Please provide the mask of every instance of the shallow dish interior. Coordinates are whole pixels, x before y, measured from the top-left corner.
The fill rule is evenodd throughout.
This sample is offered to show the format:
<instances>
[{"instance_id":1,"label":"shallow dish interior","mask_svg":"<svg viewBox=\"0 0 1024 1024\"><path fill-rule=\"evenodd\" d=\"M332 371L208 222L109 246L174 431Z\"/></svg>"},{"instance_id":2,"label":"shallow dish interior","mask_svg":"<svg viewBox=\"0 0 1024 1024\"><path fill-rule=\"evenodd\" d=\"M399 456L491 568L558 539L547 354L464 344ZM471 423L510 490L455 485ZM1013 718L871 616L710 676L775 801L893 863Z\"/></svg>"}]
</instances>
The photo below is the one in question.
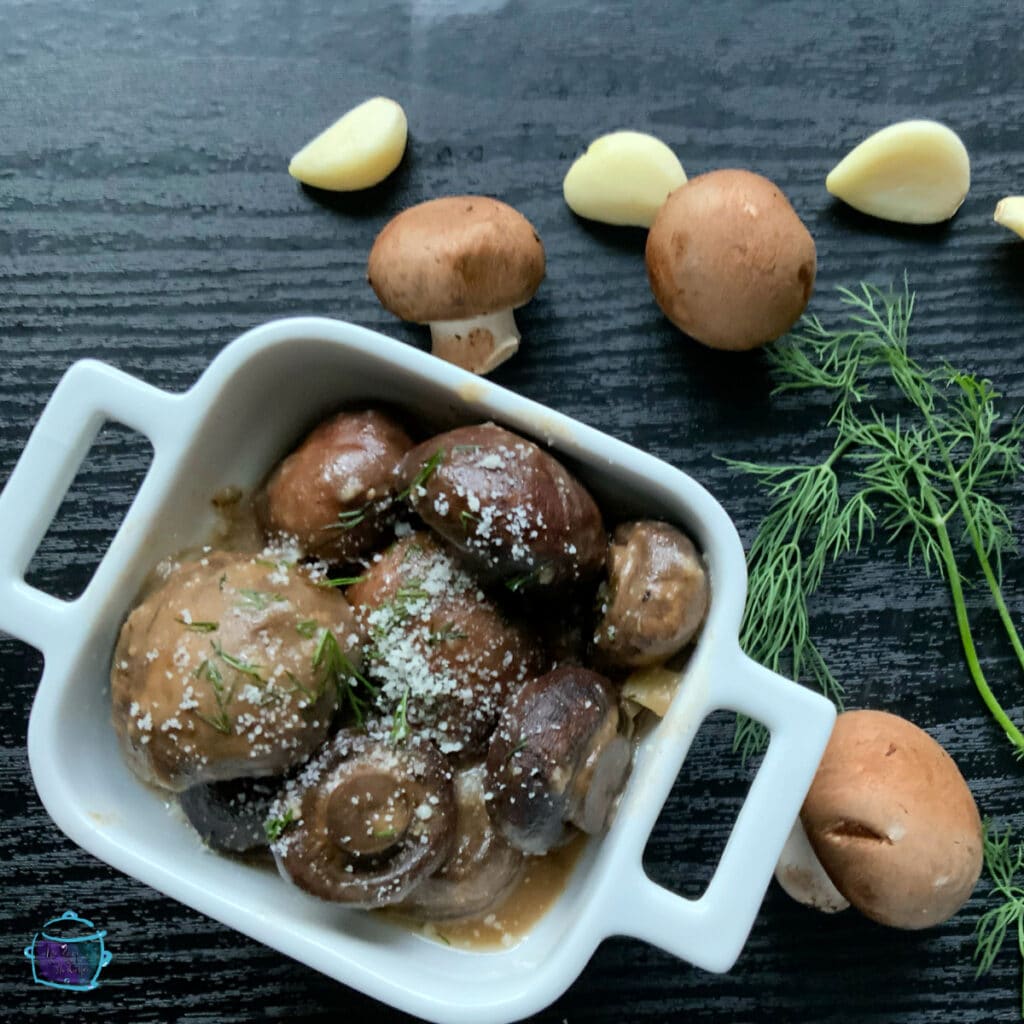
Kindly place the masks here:
<instances>
[{"instance_id":1,"label":"shallow dish interior","mask_svg":"<svg viewBox=\"0 0 1024 1024\"><path fill-rule=\"evenodd\" d=\"M602 917L611 874L628 855L640 874L640 855L665 793L643 793L644 759L682 757L700 721L653 738L644 747L611 836L588 845L563 895L527 937L510 949L478 954L443 947L375 916L319 902L290 887L271 871L207 852L184 822L170 813L161 795L140 784L122 762L109 719L108 663L116 634L145 575L159 558L207 540L216 521L209 497L227 484L250 490L315 421L343 404L382 402L403 408L434 428L491 418L552 445L591 488L611 517L639 513L671 519L692 533L708 558L715 596L709 620L689 671L708 686L704 649L716 633L735 633L742 601L742 552L729 519L698 485L672 470L667 480L580 441L573 424L466 374L432 370L433 361L390 342L386 359L364 343L374 335L352 329L363 344L353 348L311 332L244 338L226 350L191 391L181 396L162 396L161 416L177 423L177 448L167 452L157 443L154 465L134 506L79 604L85 632L58 667L60 685L43 682L33 715L30 745L37 784L54 819L82 846L169 894L364 991L433 1020L508 1021L545 1006L567 987L614 924ZM723 574L740 576L735 586L722 586Z\"/></svg>"}]
</instances>

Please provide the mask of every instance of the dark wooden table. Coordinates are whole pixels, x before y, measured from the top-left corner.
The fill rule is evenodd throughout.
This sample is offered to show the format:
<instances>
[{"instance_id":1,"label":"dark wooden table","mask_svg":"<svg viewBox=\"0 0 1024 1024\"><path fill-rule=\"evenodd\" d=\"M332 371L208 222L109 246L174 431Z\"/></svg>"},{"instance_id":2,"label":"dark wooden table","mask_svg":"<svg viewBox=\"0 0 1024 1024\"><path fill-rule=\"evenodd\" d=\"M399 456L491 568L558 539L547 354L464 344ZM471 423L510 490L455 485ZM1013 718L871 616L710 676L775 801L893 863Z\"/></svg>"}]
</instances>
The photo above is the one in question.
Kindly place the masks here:
<instances>
[{"instance_id":1,"label":"dark wooden table","mask_svg":"<svg viewBox=\"0 0 1024 1024\"><path fill-rule=\"evenodd\" d=\"M326 313L424 345L424 333L385 314L365 282L365 257L377 230L400 208L442 193L482 191L512 202L539 227L550 268L538 298L522 313L523 349L494 379L663 457L701 478L732 514L748 542L766 506L762 494L715 458L812 457L823 449L821 405L772 397L762 357L714 355L677 334L658 312L645 285L641 231L607 229L577 221L561 201L561 180L570 162L595 135L621 126L650 130L675 147L690 175L721 166L750 167L778 181L816 237L820 265L814 311L833 313L835 285L908 277L919 298L914 350L992 377L1015 406L1024 399L1024 246L990 220L997 198L1024 189L1024 98L1016 12L1006 2L723 2L691 5L425 0L409 3L157 3L11 0L0 8L0 481L6 478L57 380L74 359L96 356L169 390L187 388L221 347L249 326L286 314ZM0 1018L13 1021L187 1022L394 1020L401 1016L121 876L70 844L49 820L33 790L25 751L26 721L42 663L34 649L0 637ZM974 980L972 928L988 902L984 883L958 918L924 934L887 931L856 916L818 917L771 888L743 956L729 976L711 976L634 941L610 941L543 1021L982 1021L1015 1019L1021 966L1008 946L990 976ZM985 813L1020 826L1023 773L969 684L943 585L906 565L903 551L874 547L833 570L813 605L813 631L854 704L897 710L932 731L958 760ZM952 224L934 229L889 228L841 209L824 191L825 172L859 138L891 121L919 115L945 120L961 133L973 157L973 190ZM699 892L726 837L749 776L729 750L731 724L723 714L706 724L647 849L651 875L686 894ZM146 447L129 431L109 426L100 437L30 568L29 581L65 598L84 588L146 469ZM352 104L378 92L400 99L410 116L411 149L396 176L366 195L331 199L302 190L284 171L290 154ZM97 991L83 996L33 986L22 948L38 926L69 906L103 924L116 957ZM986 671L1019 720L1024 714L1020 674L979 594L973 595ZM1024 618L1024 564L1010 562L1006 590L1012 613ZM1009 497L1019 527L1020 488Z\"/></svg>"}]
</instances>

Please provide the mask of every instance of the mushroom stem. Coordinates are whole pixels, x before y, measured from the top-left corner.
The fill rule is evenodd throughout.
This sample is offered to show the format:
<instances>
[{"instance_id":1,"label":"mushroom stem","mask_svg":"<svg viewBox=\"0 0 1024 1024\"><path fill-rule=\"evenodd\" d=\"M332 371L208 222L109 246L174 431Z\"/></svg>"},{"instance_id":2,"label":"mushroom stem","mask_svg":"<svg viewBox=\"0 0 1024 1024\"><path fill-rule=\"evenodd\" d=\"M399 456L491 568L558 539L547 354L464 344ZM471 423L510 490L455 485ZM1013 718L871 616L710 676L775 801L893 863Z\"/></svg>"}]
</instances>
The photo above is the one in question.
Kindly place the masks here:
<instances>
[{"instance_id":1,"label":"mushroom stem","mask_svg":"<svg viewBox=\"0 0 1024 1024\"><path fill-rule=\"evenodd\" d=\"M797 818L780 856L775 872L775 878L786 893L798 902L826 913L836 913L848 908L850 904L838 890L818 858L808 838L801 821Z\"/></svg>"},{"instance_id":2,"label":"mushroom stem","mask_svg":"<svg viewBox=\"0 0 1024 1024\"><path fill-rule=\"evenodd\" d=\"M476 374L487 374L517 352L521 336L516 325L512 308L508 308L498 312L481 315L461 320L434 321L429 324L432 338L432 354Z\"/></svg>"}]
</instances>

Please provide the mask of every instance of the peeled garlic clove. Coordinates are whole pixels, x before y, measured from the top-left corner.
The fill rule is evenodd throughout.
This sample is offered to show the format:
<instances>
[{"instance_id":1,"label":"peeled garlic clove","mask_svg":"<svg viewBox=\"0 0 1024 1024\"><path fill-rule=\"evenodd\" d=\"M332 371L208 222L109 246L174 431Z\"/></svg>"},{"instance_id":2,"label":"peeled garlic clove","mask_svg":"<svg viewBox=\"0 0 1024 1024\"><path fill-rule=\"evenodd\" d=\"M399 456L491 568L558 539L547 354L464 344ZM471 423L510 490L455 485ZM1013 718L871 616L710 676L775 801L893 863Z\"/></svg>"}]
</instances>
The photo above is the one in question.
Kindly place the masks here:
<instances>
[{"instance_id":1,"label":"peeled garlic clove","mask_svg":"<svg viewBox=\"0 0 1024 1024\"><path fill-rule=\"evenodd\" d=\"M995 209L994 218L995 222L1011 230L1020 236L1024 238L1024 196L1008 196L999 201Z\"/></svg>"},{"instance_id":2,"label":"peeled garlic clove","mask_svg":"<svg viewBox=\"0 0 1024 1024\"><path fill-rule=\"evenodd\" d=\"M396 102L384 97L374 97L349 111L295 154L289 165L289 173L300 182L320 188L337 191L353 191L368 188L381 182L397 168L403 156L407 139L407 119L402 107Z\"/></svg>"},{"instance_id":3,"label":"peeled garlic clove","mask_svg":"<svg viewBox=\"0 0 1024 1024\"><path fill-rule=\"evenodd\" d=\"M625 225L649 228L669 193L686 182L686 175L677 157L667 145L651 135L632 131L619 131L597 138L570 168L564 180L563 191L566 203L579 216L613 225Z\"/></svg>"},{"instance_id":4,"label":"peeled garlic clove","mask_svg":"<svg viewBox=\"0 0 1024 1024\"><path fill-rule=\"evenodd\" d=\"M636 670L631 673L624 682L621 691L623 698L654 712L660 718L664 717L679 685L681 674L659 665Z\"/></svg>"},{"instance_id":5,"label":"peeled garlic clove","mask_svg":"<svg viewBox=\"0 0 1024 1024\"><path fill-rule=\"evenodd\" d=\"M911 120L893 124L873 134L851 151L828 175L825 186L830 193L861 212L887 220L909 224L931 224L950 219L962 203L970 186L970 164L968 154L959 136L946 126L930 120Z\"/></svg>"}]
</instances>

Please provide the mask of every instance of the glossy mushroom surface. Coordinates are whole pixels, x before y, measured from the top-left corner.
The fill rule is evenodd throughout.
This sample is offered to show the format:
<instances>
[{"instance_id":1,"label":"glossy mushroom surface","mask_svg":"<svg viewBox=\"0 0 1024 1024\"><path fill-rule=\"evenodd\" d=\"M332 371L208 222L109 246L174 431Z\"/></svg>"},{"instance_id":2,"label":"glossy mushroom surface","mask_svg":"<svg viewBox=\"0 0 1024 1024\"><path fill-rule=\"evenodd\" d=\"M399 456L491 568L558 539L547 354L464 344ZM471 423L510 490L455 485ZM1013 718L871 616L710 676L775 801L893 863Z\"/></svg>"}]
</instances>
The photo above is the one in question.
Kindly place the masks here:
<instances>
[{"instance_id":1,"label":"glossy mushroom surface","mask_svg":"<svg viewBox=\"0 0 1024 1024\"><path fill-rule=\"evenodd\" d=\"M336 563L349 562L377 546L384 538L396 492L394 469L413 444L404 430L394 419L379 410L343 411L320 423L273 471L258 504L262 524L268 535L294 538L305 554Z\"/></svg>"},{"instance_id":2,"label":"glossy mushroom surface","mask_svg":"<svg viewBox=\"0 0 1024 1024\"><path fill-rule=\"evenodd\" d=\"M379 689L377 709L393 715L400 706L410 727L436 742L443 752L456 756L482 754L502 708L514 689L543 670L546 659L531 630L507 617L480 589L477 581L462 569L434 536L421 531L400 539L364 572L362 581L346 590L365 643L365 673Z\"/></svg>"},{"instance_id":3,"label":"glossy mushroom surface","mask_svg":"<svg viewBox=\"0 0 1024 1024\"><path fill-rule=\"evenodd\" d=\"M482 915L501 903L521 879L525 866L525 856L509 844L495 829L488 816L486 796L486 772L481 764L460 771L455 778L456 817L454 846L450 856L437 872L418 885L400 907L403 911L423 920L451 920Z\"/></svg>"},{"instance_id":4,"label":"glossy mushroom surface","mask_svg":"<svg viewBox=\"0 0 1024 1024\"><path fill-rule=\"evenodd\" d=\"M400 744L344 729L309 764L272 810L279 834L270 847L282 875L304 890L322 899L370 908L398 904L447 860L455 840L455 801L451 771L445 758L432 743L415 736Z\"/></svg>"},{"instance_id":5,"label":"glossy mushroom surface","mask_svg":"<svg viewBox=\"0 0 1024 1024\"><path fill-rule=\"evenodd\" d=\"M265 828L271 806L280 792L283 781L279 776L263 778L247 778L193 786L180 794L180 804L191 825L209 848L223 852L242 853L267 847L269 843Z\"/></svg>"},{"instance_id":6,"label":"glossy mushroom surface","mask_svg":"<svg viewBox=\"0 0 1024 1024\"><path fill-rule=\"evenodd\" d=\"M199 560L173 566L164 582L132 611L121 630L111 669L112 722L130 766L145 780L176 792L200 783L278 774L307 757L324 739L337 706L338 673L359 666L359 656L352 612L342 595L314 584L300 568L248 555L212 551Z\"/></svg>"},{"instance_id":7,"label":"glossy mushroom surface","mask_svg":"<svg viewBox=\"0 0 1024 1024\"><path fill-rule=\"evenodd\" d=\"M637 668L661 663L675 654L693 639L707 611L709 596L707 573L700 555L689 537L671 525L656 521L637 521L621 524L614 532L607 555L608 582L602 606L602 615L594 636L595 646L607 664L624 668Z\"/></svg>"},{"instance_id":8,"label":"glossy mushroom surface","mask_svg":"<svg viewBox=\"0 0 1024 1024\"><path fill-rule=\"evenodd\" d=\"M569 841L575 828L594 835L605 828L615 801L624 786L630 763L630 744L614 687L606 678L586 668L567 665L526 684L509 700L491 740L486 761L488 782L492 797L487 807L497 830L515 847L529 854L542 854Z\"/></svg>"},{"instance_id":9,"label":"glossy mushroom surface","mask_svg":"<svg viewBox=\"0 0 1024 1024\"><path fill-rule=\"evenodd\" d=\"M595 578L605 559L606 536L600 511L588 490L554 458L531 442L492 423L458 428L434 437L408 452L399 470L411 506L425 522L486 576L502 578L512 590L525 590Z\"/></svg>"}]
</instances>

